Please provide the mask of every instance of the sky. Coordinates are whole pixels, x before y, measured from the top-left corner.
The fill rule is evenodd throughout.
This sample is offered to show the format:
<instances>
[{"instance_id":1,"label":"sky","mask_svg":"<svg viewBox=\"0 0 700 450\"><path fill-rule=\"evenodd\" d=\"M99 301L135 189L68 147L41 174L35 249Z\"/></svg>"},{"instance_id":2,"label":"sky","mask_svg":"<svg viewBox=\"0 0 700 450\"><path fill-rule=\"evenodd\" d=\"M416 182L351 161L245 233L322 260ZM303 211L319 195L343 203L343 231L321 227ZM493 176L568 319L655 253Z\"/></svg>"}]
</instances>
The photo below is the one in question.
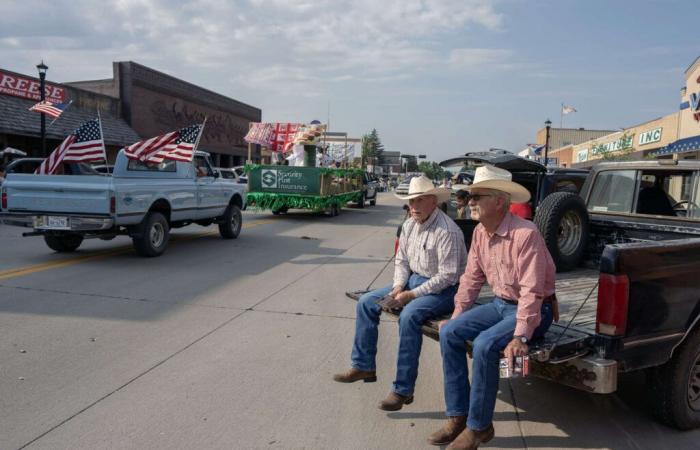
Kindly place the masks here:
<instances>
[{"instance_id":1,"label":"sky","mask_svg":"<svg viewBox=\"0 0 700 450\"><path fill-rule=\"evenodd\" d=\"M534 142L537 131L548 118L559 127L562 102L578 111L564 116L564 126L614 130L642 123L677 111L686 68L700 55L696 32L700 11L699 0L556 0L233 0L227 1L101 0L4 1L0 18L0 68L33 75L41 59L50 67L46 79L57 82L112 78L112 61L134 61L259 108L264 122L309 122L315 119L330 123L330 129L358 138L375 128L386 150L427 155L428 160L440 160L494 147L517 151Z\"/></svg>"}]
</instances>

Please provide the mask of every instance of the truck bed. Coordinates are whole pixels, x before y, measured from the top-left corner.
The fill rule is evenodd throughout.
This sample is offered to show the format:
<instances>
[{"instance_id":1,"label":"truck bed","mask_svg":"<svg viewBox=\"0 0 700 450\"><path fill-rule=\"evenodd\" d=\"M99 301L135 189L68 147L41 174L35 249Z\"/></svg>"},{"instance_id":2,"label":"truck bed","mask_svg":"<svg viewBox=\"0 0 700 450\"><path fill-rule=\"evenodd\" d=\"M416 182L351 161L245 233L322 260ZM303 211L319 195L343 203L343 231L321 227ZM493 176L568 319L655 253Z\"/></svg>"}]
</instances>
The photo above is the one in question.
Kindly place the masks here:
<instances>
[{"instance_id":1,"label":"truck bed","mask_svg":"<svg viewBox=\"0 0 700 450\"><path fill-rule=\"evenodd\" d=\"M546 335L543 339L533 341L530 347L532 358L545 358L551 361L566 359L585 353L588 349L587 342L592 339L595 329L597 294L598 270L582 268L569 272L557 274L556 285L556 294L559 302L560 314L560 319L558 323L553 323ZM424 323L423 330L425 335L435 340L439 340L438 325L439 321L448 318L444 317ZM489 287L485 286L480 293L477 303L481 304L490 301L493 295ZM591 296L567 330L566 328L578 309L592 290ZM356 301L365 291L353 291L345 294ZM557 347L553 349L555 342Z\"/></svg>"}]
</instances>

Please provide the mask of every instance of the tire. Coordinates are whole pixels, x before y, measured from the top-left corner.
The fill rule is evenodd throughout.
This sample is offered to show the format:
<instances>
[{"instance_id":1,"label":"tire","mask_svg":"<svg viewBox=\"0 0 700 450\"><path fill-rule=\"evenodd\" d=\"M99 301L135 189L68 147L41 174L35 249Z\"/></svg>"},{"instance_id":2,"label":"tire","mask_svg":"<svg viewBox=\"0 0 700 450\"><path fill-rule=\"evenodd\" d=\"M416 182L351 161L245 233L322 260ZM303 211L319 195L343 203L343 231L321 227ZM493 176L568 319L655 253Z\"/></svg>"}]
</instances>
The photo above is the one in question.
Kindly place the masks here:
<instances>
[{"instance_id":1,"label":"tire","mask_svg":"<svg viewBox=\"0 0 700 450\"><path fill-rule=\"evenodd\" d=\"M373 199L369 201L370 205L371 206L376 206L377 196L376 192L375 191L375 195Z\"/></svg>"},{"instance_id":2,"label":"tire","mask_svg":"<svg viewBox=\"0 0 700 450\"><path fill-rule=\"evenodd\" d=\"M76 234L62 234L56 235L48 234L43 237L48 247L57 252L62 253L75 251L81 244L84 236Z\"/></svg>"},{"instance_id":3,"label":"tire","mask_svg":"<svg viewBox=\"0 0 700 450\"><path fill-rule=\"evenodd\" d=\"M223 239L236 239L240 233L242 225L242 216L240 208L236 205L230 203L223 216L223 222L219 224L219 231Z\"/></svg>"},{"instance_id":4,"label":"tire","mask_svg":"<svg viewBox=\"0 0 700 450\"><path fill-rule=\"evenodd\" d=\"M571 270L577 267L581 261L586 249L589 233L589 219L587 210L583 199L576 194L567 192L557 192L551 194L544 199L537 208L534 220L543 237L556 266L558 272L563 272Z\"/></svg>"},{"instance_id":5,"label":"tire","mask_svg":"<svg viewBox=\"0 0 700 450\"><path fill-rule=\"evenodd\" d=\"M138 254L147 257L154 257L159 256L164 252L168 245L169 239L169 225L164 215L160 212L152 211L147 214L140 227L139 235L132 237L133 244Z\"/></svg>"},{"instance_id":6,"label":"tire","mask_svg":"<svg viewBox=\"0 0 700 450\"><path fill-rule=\"evenodd\" d=\"M365 200L365 195L364 191L361 195L360 199L357 204L357 207L360 208L364 208L366 199Z\"/></svg>"},{"instance_id":7,"label":"tire","mask_svg":"<svg viewBox=\"0 0 700 450\"><path fill-rule=\"evenodd\" d=\"M688 430L700 427L700 329L696 329L676 351L672 359L665 364L647 371L647 379L651 388L651 394L654 415L660 422L680 430Z\"/></svg>"}]
</instances>

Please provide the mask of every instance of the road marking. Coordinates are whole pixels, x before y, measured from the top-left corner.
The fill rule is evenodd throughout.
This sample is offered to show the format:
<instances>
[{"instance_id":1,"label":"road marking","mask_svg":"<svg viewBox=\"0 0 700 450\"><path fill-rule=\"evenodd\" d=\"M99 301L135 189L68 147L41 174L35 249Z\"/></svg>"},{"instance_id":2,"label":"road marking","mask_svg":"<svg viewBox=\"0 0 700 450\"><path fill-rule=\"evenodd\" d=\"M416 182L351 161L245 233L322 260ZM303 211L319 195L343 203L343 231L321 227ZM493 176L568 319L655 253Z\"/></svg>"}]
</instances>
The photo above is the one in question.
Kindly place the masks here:
<instances>
[{"instance_id":1,"label":"road marking","mask_svg":"<svg viewBox=\"0 0 700 450\"><path fill-rule=\"evenodd\" d=\"M83 255L73 257L24 267L0 271L0 280L5 280L48 270L56 269L88 261L95 260L131 252L134 248L131 246L124 246L114 249ZM175 235L171 236L171 242L176 242L189 240L219 234L218 230L213 232L213 230L200 233L195 233L183 235ZM242 228L249 228L273 222L275 220L259 220L243 224Z\"/></svg>"}]
</instances>

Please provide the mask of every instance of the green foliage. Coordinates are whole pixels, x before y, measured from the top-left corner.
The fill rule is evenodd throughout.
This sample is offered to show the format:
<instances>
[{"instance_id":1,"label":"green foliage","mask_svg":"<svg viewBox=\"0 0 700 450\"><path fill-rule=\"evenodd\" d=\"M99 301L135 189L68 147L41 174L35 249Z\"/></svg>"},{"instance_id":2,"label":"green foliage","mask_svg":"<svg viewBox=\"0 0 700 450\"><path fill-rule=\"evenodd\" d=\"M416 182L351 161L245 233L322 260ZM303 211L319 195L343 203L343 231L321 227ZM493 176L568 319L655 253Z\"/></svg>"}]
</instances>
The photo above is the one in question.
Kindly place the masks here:
<instances>
[{"instance_id":1,"label":"green foliage","mask_svg":"<svg viewBox=\"0 0 700 450\"><path fill-rule=\"evenodd\" d=\"M442 168L437 162L431 162L421 161L417 167L417 171L424 173L428 178L435 180L442 180L445 176L449 176L449 173Z\"/></svg>"},{"instance_id":2,"label":"green foliage","mask_svg":"<svg viewBox=\"0 0 700 450\"><path fill-rule=\"evenodd\" d=\"M255 209L260 210L266 209L277 210L284 208L322 210L327 208L332 205L343 207L347 202L354 201L359 201L362 194L361 190L347 193L329 196L300 195L294 194L252 192L247 195L248 204Z\"/></svg>"},{"instance_id":3,"label":"green foliage","mask_svg":"<svg viewBox=\"0 0 700 450\"><path fill-rule=\"evenodd\" d=\"M363 135L362 140L362 165L364 167L371 157L374 161L375 165L379 165L384 164L384 155L383 157L384 147L379 137L376 129L374 129L368 134Z\"/></svg>"}]
</instances>

